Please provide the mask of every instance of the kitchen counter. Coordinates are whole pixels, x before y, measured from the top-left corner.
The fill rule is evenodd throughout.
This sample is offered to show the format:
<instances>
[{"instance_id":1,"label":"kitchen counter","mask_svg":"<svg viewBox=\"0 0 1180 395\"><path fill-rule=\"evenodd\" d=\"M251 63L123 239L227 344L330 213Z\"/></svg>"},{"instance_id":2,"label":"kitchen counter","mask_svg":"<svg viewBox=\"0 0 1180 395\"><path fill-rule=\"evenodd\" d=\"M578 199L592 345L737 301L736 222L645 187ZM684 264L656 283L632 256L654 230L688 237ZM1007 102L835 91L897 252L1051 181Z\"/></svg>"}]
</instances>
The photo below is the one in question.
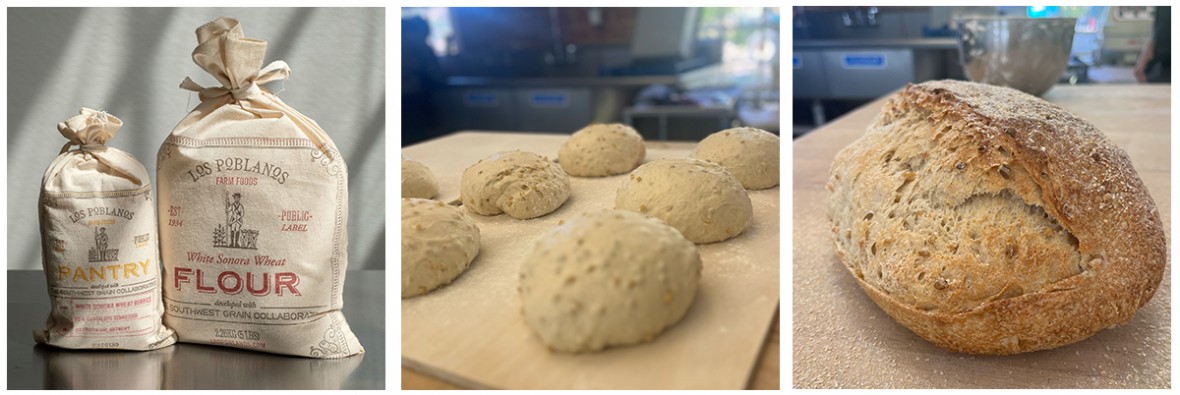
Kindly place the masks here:
<instances>
[{"instance_id":1,"label":"kitchen counter","mask_svg":"<svg viewBox=\"0 0 1180 395\"><path fill-rule=\"evenodd\" d=\"M901 48L924 49L958 49L958 43L957 38L949 37L940 37L936 38L904 38L870 39L849 38L843 39L818 39L798 40L792 41L792 47L796 49L820 49L843 48Z\"/></svg>"},{"instance_id":2,"label":"kitchen counter","mask_svg":"<svg viewBox=\"0 0 1180 395\"><path fill-rule=\"evenodd\" d=\"M464 130L480 128L495 130L573 131L591 123L620 119L622 108L633 99L638 91L650 85L677 84L677 76L562 77L503 77L453 76L446 79L446 86L431 92L438 114L447 114L438 118L440 130Z\"/></svg>"},{"instance_id":3,"label":"kitchen counter","mask_svg":"<svg viewBox=\"0 0 1180 395\"><path fill-rule=\"evenodd\" d=\"M489 77L467 76L453 76L446 79L446 85L454 87L510 87L514 88L527 87L639 87L662 84L675 84L678 79L674 76L616 76L610 77L606 76L584 77Z\"/></svg>"},{"instance_id":4,"label":"kitchen counter","mask_svg":"<svg viewBox=\"0 0 1180 395\"><path fill-rule=\"evenodd\" d=\"M889 317L867 297L837 258L829 236L830 225L825 215L827 194L825 188L832 160L837 152L860 136L883 105L884 99L874 101L794 142L793 277L793 384L795 388L1019 388L1023 387L1136 388L1170 388L1170 264L1156 294L1128 323L1102 331L1088 339L1056 349L1010 356L973 356L945 351L923 340ZM1159 209L1162 220L1170 236L1170 87L1166 85L1103 85L1069 86L1057 85L1044 98L1093 123L1129 155Z\"/></svg>"},{"instance_id":5,"label":"kitchen counter","mask_svg":"<svg viewBox=\"0 0 1180 395\"><path fill-rule=\"evenodd\" d=\"M344 291L344 316L365 350L364 354L342 359L317 359L278 355L237 349L183 343L153 351L70 350L35 344L32 334L34 329L43 328L50 306L44 273L37 270L7 271L7 365L8 389L318 389L322 390L359 389L385 389L385 271L359 270L347 272Z\"/></svg>"}]
</instances>

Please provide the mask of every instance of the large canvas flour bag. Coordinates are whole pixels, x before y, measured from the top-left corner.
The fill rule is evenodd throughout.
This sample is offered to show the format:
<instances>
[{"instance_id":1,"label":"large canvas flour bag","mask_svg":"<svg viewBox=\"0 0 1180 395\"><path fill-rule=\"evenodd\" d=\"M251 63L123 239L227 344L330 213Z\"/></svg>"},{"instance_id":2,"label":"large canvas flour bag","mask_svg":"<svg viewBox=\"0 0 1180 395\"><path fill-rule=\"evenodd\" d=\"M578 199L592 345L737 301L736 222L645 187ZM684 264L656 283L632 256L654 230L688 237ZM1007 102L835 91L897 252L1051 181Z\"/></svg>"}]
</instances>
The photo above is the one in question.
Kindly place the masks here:
<instances>
[{"instance_id":1,"label":"large canvas flour bag","mask_svg":"<svg viewBox=\"0 0 1180 395\"><path fill-rule=\"evenodd\" d=\"M52 307L44 330L34 331L35 342L71 349L105 349L150 350L169 346L177 340L175 334L161 323L164 306L161 299L156 219L149 174L131 154L105 145L123 125L119 119L107 113L84 108L78 115L58 124L58 130L68 141L43 176L39 202L39 215L42 238L43 265Z\"/></svg>"},{"instance_id":2,"label":"large canvas flour bag","mask_svg":"<svg viewBox=\"0 0 1180 395\"><path fill-rule=\"evenodd\" d=\"M207 89L186 78L181 88L198 91L201 103L177 125L158 152L158 172L161 255L165 268L166 323L176 331L181 342L199 343L318 358L340 358L364 352L341 312L346 269L347 169L334 143L315 122L293 109L259 85L288 77L290 69L280 60L261 68L267 43L245 37L237 19L220 18L197 29L198 44L191 58L221 84Z\"/></svg>"}]
</instances>

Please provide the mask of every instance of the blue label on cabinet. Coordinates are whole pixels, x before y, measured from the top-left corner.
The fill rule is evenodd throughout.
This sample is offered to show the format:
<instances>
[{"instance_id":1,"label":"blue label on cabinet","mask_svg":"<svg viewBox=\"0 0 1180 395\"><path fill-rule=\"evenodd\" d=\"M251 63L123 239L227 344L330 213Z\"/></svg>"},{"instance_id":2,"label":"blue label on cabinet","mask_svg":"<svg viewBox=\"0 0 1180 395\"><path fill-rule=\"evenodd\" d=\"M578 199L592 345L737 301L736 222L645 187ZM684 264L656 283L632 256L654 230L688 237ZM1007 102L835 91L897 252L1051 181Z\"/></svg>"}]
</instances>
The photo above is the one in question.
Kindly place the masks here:
<instances>
[{"instance_id":1,"label":"blue label on cabinet","mask_svg":"<svg viewBox=\"0 0 1180 395\"><path fill-rule=\"evenodd\" d=\"M801 58L796 54L792 54L792 59L793 69L801 69L802 67L802 63Z\"/></svg>"},{"instance_id":2,"label":"blue label on cabinet","mask_svg":"<svg viewBox=\"0 0 1180 395\"><path fill-rule=\"evenodd\" d=\"M884 53L850 53L842 55L842 66L846 69L885 69L887 65L886 58Z\"/></svg>"},{"instance_id":3,"label":"blue label on cabinet","mask_svg":"<svg viewBox=\"0 0 1180 395\"><path fill-rule=\"evenodd\" d=\"M569 98L568 92L562 91L534 91L529 93L529 102L532 107L549 108L563 108L568 106Z\"/></svg>"},{"instance_id":4,"label":"blue label on cabinet","mask_svg":"<svg viewBox=\"0 0 1180 395\"><path fill-rule=\"evenodd\" d=\"M480 91L465 92L463 100L465 105L469 107L496 107L498 104L498 99L494 92Z\"/></svg>"}]
</instances>

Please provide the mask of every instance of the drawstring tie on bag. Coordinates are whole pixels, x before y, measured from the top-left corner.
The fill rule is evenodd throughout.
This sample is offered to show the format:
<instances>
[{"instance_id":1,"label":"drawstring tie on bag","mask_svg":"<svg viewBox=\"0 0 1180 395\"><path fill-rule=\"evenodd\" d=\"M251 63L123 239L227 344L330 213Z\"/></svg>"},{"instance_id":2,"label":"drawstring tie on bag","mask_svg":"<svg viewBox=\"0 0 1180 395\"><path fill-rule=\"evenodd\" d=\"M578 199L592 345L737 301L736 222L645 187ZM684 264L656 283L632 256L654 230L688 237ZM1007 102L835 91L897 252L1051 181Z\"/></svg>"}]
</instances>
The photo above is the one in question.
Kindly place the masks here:
<instances>
[{"instance_id":1,"label":"drawstring tie on bag","mask_svg":"<svg viewBox=\"0 0 1180 395\"><path fill-rule=\"evenodd\" d=\"M241 103L262 92L260 85L289 78L291 71L289 66L282 60L272 62L265 67L258 71L257 75L245 80L249 82L243 86L236 88L221 86L204 87L187 77L182 81L180 88L191 91L198 92L201 102L212 99L219 99L238 104L241 109L262 118L277 118L282 116L281 112L270 110L251 108L245 106Z\"/></svg>"},{"instance_id":2,"label":"drawstring tie on bag","mask_svg":"<svg viewBox=\"0 0 1180 395\"><path fill-rule=\"evenodd\" d=\"M79 114L58 124L58 131L68 140L58 154L68 152L72 146L79 146L79 150L86 151L102 152L107 150L105 143L114 136L122 125L122 121L106 112L87 108L82 108Z\"/></svg>"},{"instance_id":3,"label":"drawstring tie on bag","mask_svg":"<svg viewBox=\"0 0 1180 395\"><path fill-rule=\"evenodd\" d=\"M107 149L106 144L101 144L94 143L90 144L83 144L79 145L79 149L83 151L100 152L106 151ZM69 145L67 143L67 148Z\"/></svg>"},{"instance_id":4,"label":"drawstring tie on bag","mask_svg":"<svg viewBox=\"0 0 1180 395\"><path fill-rule=\"evenodd\" d=\"M138 185L143 185L142 181L129 171L119 168L116 162L103 158L108 149L105 143L115 136L123 124L118 118L106 112L87 108L82 108L78 114L57 125L58 130L68 141L60 150L59 155L70 151L71 146L79 146L78 150L84 152Z\"/></svg>"},{"instance_id":5,"label":"drawstring tie on bag","mask_svg":"<svg viewBox=\"0 0 1180 395\"><path fill-rule=\"evenodd\" d=\"M332 153L326 138L315 123L296 114L271 93L260 87L266 83L288 79L292 71L284 61L274 61L262 67L267 45L265 41L246 38L238 19L221 17L200 27L196 31L198 43L192 54L193 61L218 81L220 86L204 87L187 78L181 83L180 88L198 93L202 103L213 103L213 109L225 105L233 105L259 118L289 118L324 157L335 158L336 154Z\"/></svg>"}]
</instances>

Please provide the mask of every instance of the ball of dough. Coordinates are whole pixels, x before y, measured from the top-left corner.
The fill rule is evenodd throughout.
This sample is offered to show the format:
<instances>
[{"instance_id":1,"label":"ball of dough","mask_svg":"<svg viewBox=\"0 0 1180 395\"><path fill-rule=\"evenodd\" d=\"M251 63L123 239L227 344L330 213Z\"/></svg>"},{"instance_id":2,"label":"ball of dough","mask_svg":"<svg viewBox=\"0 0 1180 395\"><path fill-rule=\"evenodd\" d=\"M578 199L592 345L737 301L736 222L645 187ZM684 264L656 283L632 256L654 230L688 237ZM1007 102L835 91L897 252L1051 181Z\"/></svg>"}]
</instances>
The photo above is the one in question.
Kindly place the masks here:
<instances>
[{"instance_id":1,"label":"ball of dough","mask_svg":"<svg viewBox=\"0 0 1180 395\"><path fill-rule=\"evenodd\" d=\"M643 161L646 151L643 138L631 127L623 124L594 124L586 127L573 134L561 147L558 154L558 161L563 170L572 176L585 177L600 177L627 173L636 168Z\"/></svg>"},{"instance_id":2,"label":"ball of dough","mask_svg":"<svg viewBox=\"0 0 1180 395\"><path fill-rule=\"evenodd\" d=\"M597 351L609 346L628 345L652 340L664 330L680 320L693 302L701 275L702 263L696 248L675 229L652 217L623 210L607 210L582 214L560 225L539 240L521 268L519 290L522 300L522 312L527 324L549 349L567 352Z\"/></svg>"},{"instance_id":3,"label":"ball of dough","mask_svg":"<svg viewBox=\"0 0 1180 395\"><path fill-rule=\"evenodd\" d=\"M756 190L771 188L779 184L779 146L780 138L776 135L757 128L742 127L724 130L709 135L696 146L690 157L716 163L725 168L747 189Z\"/></svg>"},{"instance_id":4,"label":"ball of dough","mask_svg":"<svg viewBox=\"0 0 1180 395\"><path fill-rule=\"evenodd\" d=\"M402 198L416 198L431 199L438 195L438 185L434 176L427 166L421 163L413 160L406 159L402 157Z\"/></svg>"},{"instance_id":5,"label":"ball of dough","mask_svg":"<svg viewBox=\"0 0 1180 395\"><path fill-rule=\"evenodd\" d=\"M752 216L752 204L745 190L737 180L721 166L712 163L694 159L662 159L645 164L634 171L621 183L616 196L615 208L641 212L658 218L682 232L687 239L699 244L721 241L739 235L750 225Z\"/></svg>"},{"instance_id":6,"label":"ball of dough","mask_svg":"<svg viewBox=\"0 0 1180 395\"><path fill-rule=\"evenodd\" d=\"M517 219L526 219L538 217L554 211L566 201L571 193L569 177L558 165L534 153L518 151L499 152L469 167L463 172L461 180L461 200L466 207L481 215L494 215L505 213Z\"/></svg>"},{"instance_id":7,"label":"ball of dough","mask_svg":"<svg viewBox=\"0 0 1180 395\"><path fill-rule=\"evenodd\" d=\"M438 201L414 198L402 198L402 297L406 298L426 293L442 285L449 283L463 272L480 251L480 232L474 220L457 207L450 206Z\"/></svg>"}]
</instances>

